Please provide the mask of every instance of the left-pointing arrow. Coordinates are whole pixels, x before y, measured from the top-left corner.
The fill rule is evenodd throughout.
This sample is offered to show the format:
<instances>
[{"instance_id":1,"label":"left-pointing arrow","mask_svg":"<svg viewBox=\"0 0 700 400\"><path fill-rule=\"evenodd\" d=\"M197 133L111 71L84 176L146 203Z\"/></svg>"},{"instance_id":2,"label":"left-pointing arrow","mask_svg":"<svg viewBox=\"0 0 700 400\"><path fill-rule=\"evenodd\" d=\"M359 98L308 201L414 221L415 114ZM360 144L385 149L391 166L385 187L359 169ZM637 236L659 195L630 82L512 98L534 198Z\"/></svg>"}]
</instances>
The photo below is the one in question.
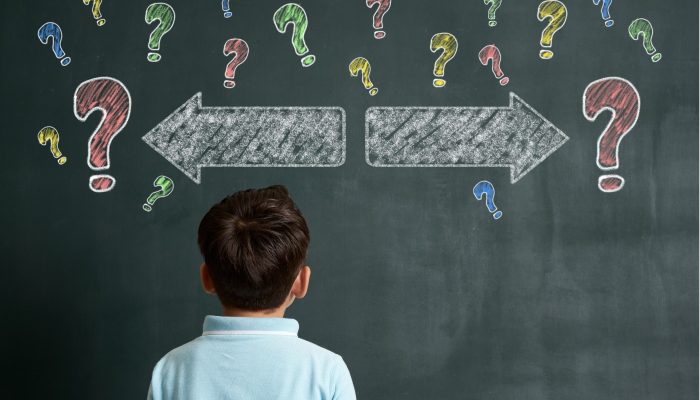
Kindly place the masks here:
<instances>
[{"instance_id":1,"label":"left-pointing arrow","mask_svg":"<svg viewBox=\"0 0 700 400\"><path fill-rule=\"evenodd\" d=\"M201 107L201 93L197 93L149 132L142 137L144 141L196 183L201 183L201 167L337 167L345 162L346 115L341 107Z\"/></svg>"}]
</instances>

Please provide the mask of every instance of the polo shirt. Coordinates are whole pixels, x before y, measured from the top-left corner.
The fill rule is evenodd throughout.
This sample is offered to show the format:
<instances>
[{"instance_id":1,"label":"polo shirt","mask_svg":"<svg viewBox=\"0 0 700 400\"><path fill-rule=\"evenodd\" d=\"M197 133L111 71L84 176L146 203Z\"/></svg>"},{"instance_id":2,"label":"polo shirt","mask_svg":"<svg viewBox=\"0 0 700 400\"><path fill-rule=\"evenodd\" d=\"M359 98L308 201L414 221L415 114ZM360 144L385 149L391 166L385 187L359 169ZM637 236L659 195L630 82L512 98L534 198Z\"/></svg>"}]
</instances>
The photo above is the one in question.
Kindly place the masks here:
<instances>
[{"instance_id":1,"label":"polo shirt","mask_svg":"<svg viewBox=\"0 0 700 400\"><path fill-rule=\"evenodd\" d=\"M258 399L311 400L355 400L356 396L350 374L344 362L340 356L297 336L299 325L296 320L285 318L258 318L207 316L204 322L203 335L169 352L158 362L153 371L147 399L158 400Z\"/></svg>"}]
</instances>

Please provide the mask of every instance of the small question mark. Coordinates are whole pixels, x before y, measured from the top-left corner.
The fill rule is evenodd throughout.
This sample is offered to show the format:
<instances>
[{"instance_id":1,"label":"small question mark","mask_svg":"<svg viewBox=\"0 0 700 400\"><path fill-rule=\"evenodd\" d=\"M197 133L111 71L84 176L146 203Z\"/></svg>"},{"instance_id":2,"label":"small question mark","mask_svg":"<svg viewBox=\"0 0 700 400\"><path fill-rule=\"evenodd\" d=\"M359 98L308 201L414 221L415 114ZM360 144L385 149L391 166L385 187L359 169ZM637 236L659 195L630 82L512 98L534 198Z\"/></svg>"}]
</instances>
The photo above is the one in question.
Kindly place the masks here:
<instances>
[{"instance_id":1,"label":"small question mark","mask_svg":"<svg viewBox=\"0 0 700 400\"><path fill-rule=\"evenodd\" d=\"M54 158L56 158L59 165L62 165L66 163L67 159L61 152L58 148L59 138L59 134L55 127L50 126L46 126L39 131L37 136L39 143L44 147L48 141L50 144L50 150Z\"/></svg>"},{"instance_id":2,"label":"small question mark","mask_svg":"<svg viewBox=\"0 0 700 400\"><path fill-rule=\"evenodd\" d=\"M504 77L504 74L500 67L501 61L501 54L499 49L494 45L488 45L481 49L478 56L480 61L482 65L486 66L491 59L492 65L492 71L494 75L499 81L500 85L503 86L507 85L509 81L509 77Z\"/></svg>"},{"instance_id":3,"label":"small question mark","mask_svg":"<svg viewBox=\"0 0 700 400\"><path fill-rule=\"evenodd\" d=\"M489 21L488 23L489 27L494 27L497 25L497 21L495 20L496 16L496 10L501 7L502 1L503 0L484 0L484 4L486 5L491 4L488 11L488 17Z\"/></svg>"},{"instance_id":4,"label":"small question mark","mask_svg":"<svg viewBox=\"0 0 700 400\"><path fill-rule=\"evenodd\" d=\"M151 62L157 62L161 59L161 55L155 52L160 49L160 42L163 36L169 31L170 31L175 21L175 13L173 8L167 3L153 3L147 7L145 15L145 22L150 25L153 21L158 20L159 22L157 27L149 36L148 48L154 52L148 52L147 59Z\"/></svg>"},{"instance_id":5,"label":"small question mark","mask_svg":"<svg viewBox=\"0 0 700 400\"><path fill-rule=\"evenodd\" d=\"M232 16L232 12L230 10L229 0L222 0L222 10L224 14L223 14L225 18L229 18Z\"/></svg>"},{"instance_id":6,"label":"small question mark","mask_svg":"<svg viewBox=\"0 0 700 400\"><path fill-rule=\"evenodd\" d=\"M651 55L652 62L656 62L660 61L662 57L662 53L656 53L656 49L652 42L653 28L650 22L643 18L636 18L629 26L628 31L631 38L638 41L640 34L643 38L643 46L648 55Z\"/></svg>"},{"instance_id":7,"label":"small question mark","mask_svg":"<svg viewBox=\"0 0 700 400\"><path fill-rule=\"evenodd\" d=\"M38 37L41 43L48 44L49 38L52 38L52 50L56 58L59 58L61 66L66 66L70 64L72 58L67 57L61 46L62 38L62 31L59 25L53 22L47 22L38 29Z\"/></svg>"},{"instance_id":8,"label":"small question mark","mask_svg":"<svg viewBox=\"0 0 700 400\"><path fill-rule=\"evenodd\" d=\"M541 35L540 45L545 48L551 48L554 34L565 25L567 18L567 8L562 2L555 0L549 0L539 3L537 19L541 22L546 19L550 20L547 26L543 31ZM554 54L551 50L546 50L542 49L539 54L540 58L547 60L552 58Z\"/></svg>"},{"instance_id":9,"label":"small question mark","mask_svg":"<svg viewBox=\"0 0 700 400\"><path fill-rule=\"evenodd\" d=\"M87 164L93 170L99 171L108 169L110 165L109 151L114 137L121 131L128 121L131 108L131 99L129 91L120 80L109 77L99 77L82 82L77 88L74 94L74 114L79 120L84 122L95 111L99 111L103 114L100 123L89 138ZM100 193L110 191L114 186L116 182L115 178L106 174L98 174L90 177L89 184L91 190Z\"/></svg>"},{"instance_id":10,"label":"small question mark","mask_svg":"<svg viewBox=\"0 0 700 400\"><path fill-rule=\"evenodd\" d=\"M444 77L445 66L455 55L457 53L458 45L457 39L450 33L438 33L432 36L430 46L430 50L434 53L442 48L443 51L439 58L435 61L434 66L433 75L436 77ZM433 79L433 86L437 88L444 87L447 82L443 79Z\"/></svg>"},{"instance_id":11,"label":"small question mark","mask_svg":"<svg viewBox=\"0 0 700 400\"><path fill-rule=\"evenodd\" d=\"M288 24L292 24L293 30L291 42L297 55L300 56L306 55L300 60L303 67L308 67L314 64L315 60L315 56L311 54L305 55L309 50L305 42L304 36L308 25L308 21L306 13L303 7L295 3L289 3L280 7L273 15L273 22L276 28L279 33L285 33Z\"/></svg>"},{"instance_id":12,"label":"small question mark","mask_svg":"<svg viewBox=\"0 0 700 400\"><path fill-rule=\"evenodd\" d=\"M362 76L362 82L365 88L369 90L369 94L373 96L377 94L379 89L373 86L373 84L370 79L371 66L368 60L362 57L357 57L350 62L349 67L349 71L352 76L357 77L361 72Z\"/></svg>"},{"instance_id":13,"label":"small question mark","mask_svg":"<svg viewBox=\"0 0 700 400\"><path fill-rule=\"evenodd\" d=\"M381 39L386 36L386 32L382 30L383 26L383 19L385 14L387 13L391 6L391 0L366 0L366 6L371 9L375 4L379 5L373 15L373 26L375 30L374 35L375 39Z\"/></svg>"},{"instance_id":14,"label":"small question mark","mask_svg":"<svg viewBox=\"0 0 700 400\"><path fill-rule=\"evenodd\" d=\"M477 200L481 200L485 195L486 199L486 205L489 211L492 215L495 220L497 220L501 218L503 214L502 212L498 210L494 203L495 193L494 187L491 182L487 181L480 181L474 186L473 191L473 195Z\"/></svg>"},{"instance_id":15,"label":"small question mark","mask_svg":"<svg viewBox=\"0 0 700 400\"><path fill-rule=\"evenodd\" d=\"M233 38L226 41L224 45L223 53L226 57L234 53L236 54L227 65L225 73L226 80L224 81L223 86L230 89L236 86L234 81L236 68L245 62L248 56L249 50L249 46L245 40L236 38Z\"/></svg>"},{"instance_id":16,"label":"small question mark","mask_svg":"<svg viewBox=\"0 0 700 400\"><path fill-rule=\"evenodd\" d=\"M97 26L102 26L105 24L106 20L103 18L100 10L101 6L102 0L83 0L84 5L88 5L92 2L93 3L92 10L93 17L96 21Z\"/></svg>"},{"instance_id":17,"label":"small question mark","mask_svg":"<svg viewBox=\"0 0 700 400\"><path fill-rule=\"evenodd\" d=\"M153 186L161 189L151 193L148 197L145 204L142 205L143 210L147 212L151 211L154 204L158 199L167 197L173 192L174 188L174 183L168 176L161 175L156 178L153 183Z\"/></svg>"},{"instance_id":18,"label":"small question mark","mask_svg":"<svg viewBox=\"0 0 700 400\"><path fill-rule=\"evenodd\" d=\"M606 27L610 27L614 25L614 20L611 19L611 15L610 14L609 9L613 0L602 0L601 13L604 23ZM593 4L598 6L601 2L601 0L593 0Z\"/></svg>"},{"instance_id":19,"label":"small question mark","mask_svg":"<svg viewBox=\"0 0 700 400\"><path fill-rule=\"evenodd\" d=\"M640 95L632 83L622 78L616 77L607 77L592 82L586 87L583 97L583 113L586 119L592 122L604 111L612 111L612 118L598 139L597 146L597 166L603 170L614 170L619 168L619 146L622 139L636 124L640 109ZM625 184L624 178L618 175L603 175L599 177L598 186L602 192L615 192L620 190Z\"/></svg>"}]
</instances>

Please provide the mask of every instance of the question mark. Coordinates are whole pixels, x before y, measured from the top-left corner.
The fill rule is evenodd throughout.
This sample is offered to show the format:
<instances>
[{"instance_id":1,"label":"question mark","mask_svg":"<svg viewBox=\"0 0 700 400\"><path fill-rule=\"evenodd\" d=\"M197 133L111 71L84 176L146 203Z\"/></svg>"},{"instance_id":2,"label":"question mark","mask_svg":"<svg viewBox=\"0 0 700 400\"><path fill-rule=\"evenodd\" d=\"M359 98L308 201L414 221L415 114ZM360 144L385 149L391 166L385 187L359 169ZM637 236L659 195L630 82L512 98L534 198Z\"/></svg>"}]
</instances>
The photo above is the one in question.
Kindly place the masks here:
<instances>
[{"instance_id":1,"label":"question mark","mask_svg":"<svg viewBox=\"0 0 700 400\"><path fill-rule=\"evenodd\" d=\"M154 204L158 199L167 197L173 192L174 188L174 183L168 176L161 175L156 178L153 183L154 188L159 186L160 190L151 193L148 197L145 204L142 205L143 210L147 212L151 211Z\"/></svg>"},{"instance_id":2,"label":"question mark","mask_svg":"<svg viewBox=\"0 0 700 400\"><path fill-rule=\"evenodd\" d=\"M52 37L52 50L56 58L59 58L61 66L66 66L70 64L72 58L67 57L61 46L62 38L62 31L59 25L53 22L47 22L38 29L38 37L41 43L48 44L48 39Z\"/></svg>"},{"instance_id":3,"label":"question mark","mask_svg":"<svg viewBox=\"0 0 700 400\"><path fill-rule=\"evenodd\" d=\"M223 86L230 89L234 87L235 83L233 80L235 76L235 71L237 67L245 62L248 56L249 50L249 46L245 40L236 38L233 38L226 41L223 50L223 55L228 56L235 53L234 57L227 65L225 73L225 77L229 79L224 81Z\"/></svg>"},{"instance_id":4,"label":"question mark","mask_svg":"<svg viewBox=\"0 0 700 400\"><path fill-rule=\"evenodd\" d=\"M604 23L606 27L610 27L614 25L614 21L611 18L609 10L611 4L613 0L602 0L601 14L604 21ZM601 0L593 0L593 4L598 6L601 2Z\"/></svg>"},{"instance_id":5,"label":"question mark","mask_svg":"<svg viewBox=\"0 0 700 400\"><path fill-rule=\"evenodd\" d=\"M491 5L488 11L488 17L489 21L488 23L489 27L493 27L497 25L497 21L495 20L496 16L496 10L501 7L502 1L503 0L484 0L484 4L486 5L491 4Z\"/></svg>"},{"instance_id":6,"label":"question mark","mask_svg":"<svg viewBox=\"0 0 700 400\"><path fill-rule=\"evenodd\" d=\"M628 29L629 34L632 39L638 40L640 35L643 37L643 46L648 55L652 55L651 59L654 63L660 61L662 57L662 53L656 53L656 49L653 45L652 40L653 32L653 28L650 22L643 18L636 18L630 25Z\"/></svg>"},{"instance_id":7,"label":"question mark","mask_svg":"<svg viewBox=\"0 0 700 400\"><path fill-rule=\"evenodd\" d=\"M381 39L386 36L386 32L382 30L383 26L383 19L385 14L387 13L391 6L391 0L366 0L366 6L371 9L376 3L378 5L377 9L373 15L373 26L375 30L374 35L375 39Z\"/></svg>"},{"instance_id":8,"label":"question mark","mask_svg":"<svg viewBox=\"0 0 700 400\"><path fill-rule=\"evenodd\" d=\"M88 5L92 2L93 3L92 10L93 17L96 21L97 26L102 26L105 24L106 20L103 18L100 10L101 6L102 0L83 0L84 5Z\"/></svg>"},{"instance_id":9,"label":"question mark","mask_svg":"<svg viewBox=\"0 0 700 400\"><path fill-rule=\"evenodd\" d=\"M481 200L485 195L486 199L486 205L489 211L492 215L495 220L497 220L501 218L503 214L502 212L498 210L494 203L495 193L494 187L491 182L487 181L480 181L474 186L473 191L473 195L477 200Z\"/></svg>"},{"instance_id":10,"label":"question mark","mask_svg":"<svg viewBox=\"0 0 700 400\"><path fill-rule=\"evenodd\" d=\"M222 0L222 11L225 13L223 14L225 18L230 18L232 15L231 10L230 12L229 0Z\"/></svg>"},{"instance_id":11,"label":"question mark","mask_svg":"<svg viewBox=\"0 0 700 400\"><path fill-rule=\"evenodd\" d=\"M504 74L500 67L501 59L501 54L499 49L494 45L488 45L481 49L478 56L480 61L482 65L486 66L491 59L492 63L492 71L495 77L499 79L500 86L504 86L509 83L509 78L504 76Z\"/></svg>"},{"instance_id":12,"label":"question mark","mask_svg":"<svg viewBox=\"0 0 700 400\"><path fill-rule=\"evenodd\" d=\"M175 21L175 13L173 8L167 3L153 3L147 7L145 15L145 22L150 25L153 21L158 20L159 22L157 27L149 36L148 48L154 52L148 52L147 59L151 62L157 62L161 59L161 55L155 52L160 49L160 42L163 36L169 31L170 31Z\"/></svg>"},{"instance_id":13,"label":"question mark","mask_svg":"<svg viewBox=\"0 0 700 400\"><path fill-rule=\"evenodd\" d=\"M50 150L54 158L58 159L57 161L60 166L66 163L67 159L61 152L58 148L59 138L59 134L55 127L50 126L46 126L39 131L37 136L39 143L44 147L48 141L50 144Z\"/></svg>"},{"instance_id":14,"label":"question mark","mask_svg":"<svg viewBox=\"0 0 700 400\"><path fill-rule=\"evenodd\" d=\"M356 77L360 72L362 75L362 82L365 88L369 90L369 94L373 96L377 94L379 89L373 86L373 84L370 79L371 66L368 60L362 57L357 57L350 62L349 67L350 75Z\"/></svg>"},{"instance_id":15,"label":"question mark","mask_svg":"<svg viewBox=\"0 0 700 400\"><path fill-rule=\"evenodd\" d=\"M435 61L434 66L433 75L437 77L444 77L444 72L445 66L455 55L457 53L458 45L457 39L450 33L438 33L432 36L430 46L430 50L434 53L440 49L444 50L443 51L440 57ZM443 79L433 79L433 86L437 88L444 87L447 82Z\"/></svg>"},{"instance_id":16,"label":"question mark","mask_svg":"<svg viewBox=\"0 0 700 400\"><path fill-rule=\"evenodd\" d=\"M607 77L592 82L586 87L583 97L583 113L587 120L594 121L602 111L612 111L612 118L599 138L597 144L597 166L603 170L614 170L619 168L619 146L622 139L636 124L640 109L640 95L632 83L622 78L616 77ZM602 192L615 192L620 190L625 184L624 178L618 175L603 175L599 177L598 186Z\"/></svg>"},{"instance_id":17,"label":"question mark","mask_svg":"<svg viewBox=\"0 0 700 400\"><path fill-rule=\"evenodd\" d=\"M539 3L537 19L541 22L546 19L550 20L547 26L543 31L541 35L540 45L545 48L551 48L554 34L565 25L567 18L567 9L564 4L557 0L549 0ZM552 51L542 49L539 54L541 59L547 60L552 58L554 54Z\"/></svg>"},{"instance_id":18,"label":"question mark","mask_svg":"<svg viewBox=\"0 0 700 400\"><path fill-rule=\"evenodd\" d=\"M77 88L74 94L74 114L79 120L84 122L95 111L100 111L103 115L98 126L90 137L88 143L88 151L87 164L93 171L107 170L110 166L110 158L109 153L111 144L115 136L121 131L128 121L131 108L131 97L127 88L119 80L109 77L99 77L82 82ZM91 190L98 193L110 191L114 186L116 182L115 178L106 174L98 174L90 177L89 184Z\"/></svg>"},{"instance_id":19,"label":"question mark","mask_svg":"<svg viewBox=\"0 0 700 400\"><path fill-rule=\"evenodd\" d=\"M287 25L291 23L293 27L292 37L291 41L295 51L298 56L306 55L300 60L303 67L308 67L314 64L315 60L315 56L311 54L305 55L309 50L305 42L304 36L308 25L308 21L306 13L303 7L295 3L289 3L280 7L273 15L273 22L276 28L279 33L286 33Z\"/></svg>"}]
</instances>

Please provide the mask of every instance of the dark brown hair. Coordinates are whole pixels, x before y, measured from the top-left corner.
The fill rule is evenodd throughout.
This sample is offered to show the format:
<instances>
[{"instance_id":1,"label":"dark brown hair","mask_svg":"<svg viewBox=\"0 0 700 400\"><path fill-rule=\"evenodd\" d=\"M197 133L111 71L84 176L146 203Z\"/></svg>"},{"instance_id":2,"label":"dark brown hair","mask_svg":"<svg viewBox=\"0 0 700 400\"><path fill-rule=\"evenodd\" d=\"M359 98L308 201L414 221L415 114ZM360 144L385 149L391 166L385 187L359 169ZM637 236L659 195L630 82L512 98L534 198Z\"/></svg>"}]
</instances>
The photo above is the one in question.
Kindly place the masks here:
<instances>
[{"instance_id":1,"label":"dark brown hair","mask_svg":"<svg viewBox=\"0 0 700 400\"><path fill-rule=\"evenodd\" d=\"M218 297L224 306L250 310L261 310L279 307L285 300L304 262L310 238L306 221L294 203L285 187L277 185L262 189L252 189L236 192L212 207L203 218L198 228L198 244L213 281Z\"/></svg>"}]
</instances>

